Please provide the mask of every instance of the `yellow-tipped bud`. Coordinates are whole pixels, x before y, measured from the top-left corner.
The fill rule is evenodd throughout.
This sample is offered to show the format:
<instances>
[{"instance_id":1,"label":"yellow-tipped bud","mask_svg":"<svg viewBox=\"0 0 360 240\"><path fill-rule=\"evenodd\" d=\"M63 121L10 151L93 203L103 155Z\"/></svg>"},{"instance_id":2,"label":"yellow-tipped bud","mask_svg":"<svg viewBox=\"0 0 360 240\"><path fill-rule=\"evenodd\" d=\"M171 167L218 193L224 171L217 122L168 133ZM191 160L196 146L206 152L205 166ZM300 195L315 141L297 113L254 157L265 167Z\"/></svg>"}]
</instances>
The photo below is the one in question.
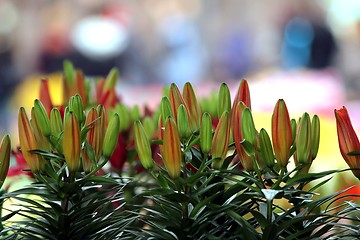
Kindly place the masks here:
<instances>
[{"instance_id":1,"label":"yellow-tipped bud","mask_svg":"<svg viewBox=\"0 0 360 240\"><path fill-rule=\"evenodd\" d=\"M105 135L103 145L103 156L106 158L110 158L114 151L117 144L118 138L118 136L120 132L120 119L118 114L116 112L110 119Z\"/></svg>"},{"instance_id":2,"label":"yellow-tipped bud","mask_svg":"<svg viewBox=\"0 0 360 240\"><path fill-rule=\"evenodd\" d=\"M212 156L214 159L218 159L213 162L213 168L218 169L220 169L226 156L228 149L228 148L230 133L229 112L225 111L222 115L216 128L215 131L212 143Z\"/></svg>"},{"instance_id":3,"label":"yellow-tipped bud","mask_svg":"<svg viewBox=\"0 0 360 240\"><path fill-rule=\"evenodd\" d=\"M188 137L189 135L189 119L186 108L185 107L183 104L181 104L178 109L177 114L178 114L177 119L177 124L179 133L181 138L183 139Z\"/></svg>"},{"instance_id":4,"label":"yellow-tipped bud","mask_svg":"<svg viewBox=\"0 0 360 240\"><path fill-rule=\"evenodd\" d=\"M80 128L79 123L74 113L70 111L66 116L65 119L64 129L63 142L62 146L63 148L63 153L70 172L74 172L78 171L80 163L80 151L81 147L80 134Z\"/></svg>"},{"instance_id":5,"label":"yellow-tipped bud","mask_svg":"<svg viewBox=\"0 0 360 240\"><path fill-rule=\"evenodd\" d=\"M259 138L260 156L262 157L263 161L267 167L272 168L275 164L274 158L275 159L273 150L270 138L266 130L265 129L261 129L259 134Z\"/></svg>"},{"instance_id":6,"label":"yellow-tipped bud","mask_svg":"<svg viewBox=\"0 0 360 240\"><path fill-rule=\"evenodd\" d=\"M320 140L320 120L318 116L316 115L314 115L311 122L311 142L312 149L311 151L312 155L312 159L313 161L316 157L318 152Z\"/></svg>"},{"instance_id":7,"label":"yellow-tipped bud","mask_svg":"<svg viewBox=\"0 0 360 240\"><path fill-rule=\"evenodd\" d=\"M23 155L28 165L33 173L36 173L43 170L45 166L45 161L40 155L29 152L32 150L37 150L38 148L37 141L34 134L33 130L31 126L25 110L22 106L19 111L18 120L18 126L20 145L22 152Z\"/></svg>"},{"instance_id":8,"label":"yellow-tipped bud","mask_svg":"<svg viewBox=\"0 0 360 240\"><path fill-rule=\"evenodd\" d=\"M153 164L152 153L149 139L140 121L138 120L134 122L134 132L135 144L138 155L141 162L144 168L148 169L152 169L154 162Z\"/></svg>"},{"instance_id":9,"label":"yellow-tipped bud","mask_svg":"<svg viewBox=\"0 0 360 240\"><path fill-rule=\"evenodd\" d=\"M230 92L228 87L226 83L222 83L220 87L218 102L217 107L218 118L220 119L220 118L225 111L230 112L231 110L231 101Z\"/></svg>"},{"instance_id":10,"label":"yellow-tipped bud","mask_svg":"<svg viewBox=\"0 0 360 240\"><path fill-rule=\"evenodd\" d=\"M164 163L169 175L172 179L178 178L180 176L181 170L181 166L182 154L181 150L180 139L177 127L173 119L169 117L166 121L165 126L163 138L162 156L163 158Z\"/></svg>"},{"instance_id":11,"label":"yellow-tipped bud","mask_svg":"<svg viewBox=\"0 0 360 240\"><path fill-rule=\"evenodd\" d=\"M5 135L2 139L0 146L0 188L1 188L7 175L9 167L10 161L11 143L9 135Z\"/></svg>"},{"instance_id":12,"label":"yellow-tipped bud","mask_svg":"<svg viewBox=\"0 0 360 240\"><path fill-rule=\"evenodd\" d=\"M45 137L49 137L51 135L51 131L50 122L48 115L43 105L40 101L41 100L36 99L34 102L34 113L38 122L38 125L42 133Z\"/></svg>"},{"instance_id":13,"label":"yellow-tipped bud","mask_svg":"<svg viewBox=\"0 0 360 240\"><path fill-rule=\"evenodd\" d=\"M205 112L202 117L202 122L200 128L200 144L202 152L206 155L211 151L212 139L212 122L211 117L209 113Z\"/></svg>"}]
</instances>

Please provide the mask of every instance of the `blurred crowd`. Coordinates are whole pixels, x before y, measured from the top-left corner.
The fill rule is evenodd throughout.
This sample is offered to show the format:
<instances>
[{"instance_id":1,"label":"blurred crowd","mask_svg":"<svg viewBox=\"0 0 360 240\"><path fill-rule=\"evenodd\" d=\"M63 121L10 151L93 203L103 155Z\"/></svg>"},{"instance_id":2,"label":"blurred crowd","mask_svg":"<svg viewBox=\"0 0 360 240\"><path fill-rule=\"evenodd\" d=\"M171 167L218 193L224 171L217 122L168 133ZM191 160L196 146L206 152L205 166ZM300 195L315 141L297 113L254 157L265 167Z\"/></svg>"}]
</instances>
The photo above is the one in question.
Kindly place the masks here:
<instances>
[{"instance_id":1,"label":"blurred crowd","mask_svg":"<svg viewBox=\"0 0 360 240\"><path fill-rule=\"evenodd\" d=\"M61 70L64 59L69 59L89 76L106 75L113 66L119 67L122 81L136 85L148 83L166 84L174 82L180 85L188 81L195 83L228 81L242 78L272 69L287 71L294 69L305 69L313 71L330 71L336 73L348 91L347 96L352 99L357 97L360 87L360 69L357 64L360 53L360 1L320 0L297 0L293 1L281 0L266 1L236 0L140 0L136 1L130 0L76 0L72 1L52 0L0 0L0 104L5 105L15 86L31 75L38 73L51 73Z\"/></svg>"}]
</instances>

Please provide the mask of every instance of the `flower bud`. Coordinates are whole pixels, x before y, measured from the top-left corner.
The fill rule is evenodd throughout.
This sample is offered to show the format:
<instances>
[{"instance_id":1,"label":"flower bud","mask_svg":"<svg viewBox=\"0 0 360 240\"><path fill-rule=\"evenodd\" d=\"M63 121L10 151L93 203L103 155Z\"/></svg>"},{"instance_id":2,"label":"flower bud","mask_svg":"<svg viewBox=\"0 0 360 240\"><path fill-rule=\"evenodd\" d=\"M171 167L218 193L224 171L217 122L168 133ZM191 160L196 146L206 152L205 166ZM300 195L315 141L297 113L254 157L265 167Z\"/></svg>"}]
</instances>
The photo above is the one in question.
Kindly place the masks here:
<instances>
[{"instance_id":1,"label":"flower bud","mask_svg":"<svg viewBox=\"0 0 360 240\"><path fill-rule=\"evenodd\" d=\"M247 80L243 79L240 83L236 94L233 102L231 116L232 116L231 119L232 124L233 124L235 115L236 107L237 106L239 102L243 102L247 108L248 107L251 111L251 103L250 92Z\"/></svg>"},{"instance_id":2,"label":"flower bud","mask_svg":"<svg viewBox=\"0 0 360 240\"><path fill-rule=\"evenodd\" d=\"M228 87L226 83L222 83L220 87L218 102L217 107L218 118L220 119L220 118L225 111L230 112L231 110L231 101L230 92Z\"/></svg>"},{"instance_id":3,"label":"flower bud","mask_svg":"<svg viewBox=\"0 0 360 240\"><path fill-rule=\"evenodd\" d=\"M290 156L290 150L292 143L292 129L289 114L284 100L280 99L277 102L274 109L272 117L272 138L275 155L275 157L281 167L286 167L288 163Z\"/></svg>"},{"instance_id":4,"label":"flower bud","mask_svg":"<svg viewBox=\"0 0 360 240\"><path fill-rule=\"evenodd\" d=\"M80 125L81 126L82 126L84 122L86 117L85 116L83 109L83 105L81 97L79 94L75 94L77 95L71 97L69 103L69 111L73 112L75 115Z\"/></svg>"},{"instance_id":5,"label":"flower bud","mask_svg":"<svg viewBox=\"0 0 360 240\"><path fill-rule=\"evenodd\" d=\"M60 112L59 111L57 108L53 108L50 113L50 123L51 133L50 140L58 151L61 152L62 152L62 140L63 124Z\"/></svg>"},{"instance_id":6,"label":"flower bud","mask_svg":"<svg viewBox=\"0 0 360 240\"><path fill-rule=\"evenodd\" d=\"M138 120L134 122L134 132L135 144L138 155L141 162L144 168L149 169L151 169L153 166L152 152L151 150L149 138L148 138L144 129L140 121Z\"/></svg>"},{"instance_id":7,"label":"flower bud","mask_svg":"<svg viewBox=\"0 0 360 240\"><path fill-rule=\"evenodd\" d=\"M71 110L66 116L64 125L63 144L62 144L64 156L70 172L75 172L79 169L80 161L80 151L81 147L80 134L80 126L75 114Z\"/></svg>"},{"instance_id":8,"label":"flower bud","mask_svg":"<svg viewBox=\"0 0 360 240\"><path fill-rule=\"evenodd\" d=\"M22 152L23 155L28 165L33 173L36 173L43 170L45 166L45 161L40 155L33 153L29 151L38 149L37 141L34 134L33 130L31 126L25 110L22 106L19 111L18 120L18 126L20 145Z\"/></svg>"},{"instance_id":9,"label":"flower bud","mask_svg":"<svg viewBox=\"0 0 360 240\"><path fill-rule=\"evenodd\" d=\"M120 132L120 121L119 116L116 112L110 119L105 135L103 145L103 154L105 158L107 158L111 157L111 156L114 151L117 144L119 132Z\"/></svg>"},{"instance_id":10,"label":"flower bud","mask_svg":"<svg viewBox=\"0 0 360 240\"><path fill-rule=\"evenodd\" d=\"M312 159L313 161L316 157L318 152L320 141L320 121L318 116L316 115L314 115L311 122L311 142L312 149L311 151L312 155Z\"/></svg>"},{"instance_id":11,"label":"flower bud","mask_svg":"<svg viewBox=\"0 0 360 240\"><path fill-rule=\"evenodd\" d=\"M192 86L191 83L187 82L184 86L183 91L183 98L189 111L189 123L191 131L193 131L199 129L200 123L200 116L201 112L200 107L197 100L196 95Z\"/></svg>"},{"instance_id":12,"label":"flower bud","mask_svg":"<svg viewBox=\"0 0 360 240\"><path fill-rule=\"evenodd\" d=\"M163 138L162 156L163 158L164 163L169 175L172 179L178 178L180 176L181 170L181 164L182 154L181 150L180 139L177 127L174 121L170 116L166 121L165 126Z\"/></svg>"},{"instance_id":13,"label":"flower bud","mask_svg":"<svg viewBox=\"0 0 360 240\"><path fill-rule=\"evenodd\" d=\"M265 129L261 129L259 135L259 139L260 155L262 158L264 162L267 167L271 168L275 165L274 156L273 150L270 138L266 130Z\"/></svg>"},{"instance_id":14,"label":"flower bud","mask_svg":"<svg viewBox=\"0 0 360 240\"><path fill-rule=\"evenodd\" d=\"M153 138L155 134L156 128L155 130L156 126L154 123L153 119L152 119L149 117L145 117L143 120L143 127L145 131L147 136L149 136L149 138Z\"/></svg>"},{"instance_id":15,"label":"flower bud","mask_svg":"<svg viewBox=\"0 0 360 240\"><path fill-rule=\"evenodd\" d=\"M249 143L249 147L248 149L244 149L248 152L249 155L254 155L255 153L255 147L257 136L257 131L256 131L253 119L252 114L250 109L246 107L242 112L242 133L243 139Z\"/></svg>"},{"instance_id":16,"label":"flower bud","mask_svg":"<svg viewBox=\"0 0 360 240\"><path fill-rule=\"evenodd\" d=\"M40 84L39 99L42 104L43 104L48 116L50 116L50 112L51 112L53 106L50 95L48 83L48 80L42 79Z\"/></svg>"},{"instance_id":17,"label":"flower bud","mask_svg":"<svg viewBox=\"0 0 360 240\"><path fill-rule=\"evenodd\" d=\"M51 135L51 131L50 122L48 115L42 103L37 99L34 102L34 113L36 117L39 124L38 125L42 133L45 137L49 137Z\"/></svg>"},{"instance_id":18,"label":"flower bud","mask_svg":"<svg viewBox=\"0 0 360 240\"><path fill-rule=\"evenodd\" d=\"M292 143L294 143L296 135L297 129L297 123L295 119L291 119L290 124L291 124L292 134Z\"/></svg>"},{"instance_id":19,"label":"flower bud","mask_svg":"<svg viewBox=\"0 0 360 240\"><path fill-rule=\"evenodd\" d=\"M179 133L181 138L184 139L188 137L189 135L189 120L187 112L185 106L182 104L181 104L178 109L177 114L178 114L177 119L177 124Z\"/></svg>"},{"instance_id":20,"label":"flower bud","mask_svg":"<svg viewBox=\"0 0 360 240\"><path fill-rule=\"evenodd\" d=\"M119 73L117 68L115 67L111 69L106 78L105 87L105 89L114 89L116 85L116 83L119 77Z\"/></svg>"},{"instance_id":21,"label":"flower bud","mask_svg":"<svg viewBox=\"0 0 360 240\"><path fill-rule=\"evenodd\" d=\"M82 168L85 173L89 173L93 169L95 158L95 154L93 149L90 144L86 143L83 149L81 149L81 153L82 159L81 157Z\"/></svg>"},{"instance_id":22,"label":"flower bud","mask_svg":"<svg viewBox=\"0 0 360 240\"><path fill-rule=\"evenodd\" d=\"M162 121L165 122L168 117L174 117L172 110L171 105L169 98L165 96L165 97L162 98L160 107L161 109L161 113Z\"/></svg>"},{"instance_id":23,"label":"flower bud","mask_svg":"<svg viewBox=\"0 0 360 240\"><path fill-rule=\"evenodd\" d=\"M0 188L1 188L7 175L9 168L10 161L11 143L9 135L5 135L2 139L0 146Z\"/></svg>"},{"instance_id":24,"label":"flower bud","mask_svg":"<svg viewBox=\"0 0 360 240\"><path fill-rule=\"evenodd\" d=\"M212 139L212 122L211 117L209 113L205 112L202 117L202 120L200 128L200 144L202 152L206 155L211 151Z\"/></svg>"},{"instance_id":25,"label":"flower bud","mask_svg":"<svg viewBox=\"0 0 360 240\"><path fill-rule=\"evenodd\" d=\"M302 164L304 164L309 163L309 159L311 152L311 127L310 118L308 113L304 113L301 118L298 127L298 129L295 142L296 144L296 153L297 161Z\"/></svg>"},{"instance_id":26,"label":"flower bud","mask_svg":"<svg viewBox=\"0 0 360 240\"><path fill-rule=\"evenodd\" d=\"M229 140L230 134L229 113L228 111L225 111L222 115L216 128L215 131L212 143L212 156L214 159L218 159L213 162L213 168L218 169L220 169L226 156L228 149Z\"/></svg>"},{"instance_id":27,"label":"flower bud","mask_svg":"<svg viewBox=\"0 0 360 240\"><path fill-rule=\"evenodd\" d=\"M42 134L40 123L35 112L36 112L34 106L31 110L31 117L30 124L35 137L37 142L37 145L38 149L46 151L50 151L51 149L51 145L47 138Z\"/></svg>"},{"instance_id":28,"label":"flower bud","mask_svg":"<svg viewBox=\"0 0 360 240\"><path fill-rule=\"evenodd\" d=\"M242 130L242 113L243 111L246 107L244 103L243 102L239 102L236 107L235 112L233 125L232 130L233 128L233 136L235 143L236 150L241 163L245 170L249 171L253 171L254 170L254 166L252 158L246 152L241 142L244 140Z\"/></svg>"},{"instance_id":29,"label":"flower bud","mask_svg":"<svg viewBox=\"0 0 360 240\"><path fill-rule=\"evenodd\" d=\"M121 118L120 125L120 132L126 131L129 128L131 120L130 117L131 117L129 112L125 105L119 104L118 103L115 110Z\"/></svg>"},{"instance_id":30,"label":"flower bud","mask_svg":"<svg viewBox=\"0 0 360 240\"><path fill-rule=\"evenodd\" d=\"M177 113L178 107L182 104L187 108L186 104L176 84L174 83L173 82L170 86L169 97L170 102L172 111L174 117L175 123L177 120Z\"/></svg>"}]
</instances>

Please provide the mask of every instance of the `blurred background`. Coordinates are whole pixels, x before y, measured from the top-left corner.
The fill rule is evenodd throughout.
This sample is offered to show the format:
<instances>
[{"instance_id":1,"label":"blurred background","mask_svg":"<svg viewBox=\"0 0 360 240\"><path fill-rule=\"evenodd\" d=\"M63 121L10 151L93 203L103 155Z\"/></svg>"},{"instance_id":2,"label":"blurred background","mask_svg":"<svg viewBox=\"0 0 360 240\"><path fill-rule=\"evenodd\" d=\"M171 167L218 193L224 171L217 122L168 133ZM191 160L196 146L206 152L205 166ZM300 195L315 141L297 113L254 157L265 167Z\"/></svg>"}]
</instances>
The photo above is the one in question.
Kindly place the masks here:
<instances>
[{"instance_id":1,"label":"blurred background","mask_svg":"<svg viewBox=\"0 0 360 240\"><path fill-rule=\"evenodd\" d=\"M58 0L0 0L0 134L10 132L16 136L16 114L19 106L29 106L37 95L39 82L42 76L56 78L56 73L62 70L63 59L69 59L88 76L105 76L112 67L117 66L121 73L118 90L126 104L139 104L146 103L155 106L160 99L161 85L176 82L180 88L187 80L193 83L199 95L205 95L219 87L221 82L228 82L234 95L240 79L245 78L249 81L256 122L259 127L270 127L270 115L277 99L284 98L293 118L305 111L321 115L322 131L320 158L315 167L321 170L345 166L338 149L333 111L347 105L355 128L360 129L360 15L360 0L272 0L270 5L269 1L235 0L119 0L115 1L81 0L66 1ZM59 84L55 82L51 87L57 93ZM354 177L343 181L351 183Z\"/></svg>"}]
</instances>

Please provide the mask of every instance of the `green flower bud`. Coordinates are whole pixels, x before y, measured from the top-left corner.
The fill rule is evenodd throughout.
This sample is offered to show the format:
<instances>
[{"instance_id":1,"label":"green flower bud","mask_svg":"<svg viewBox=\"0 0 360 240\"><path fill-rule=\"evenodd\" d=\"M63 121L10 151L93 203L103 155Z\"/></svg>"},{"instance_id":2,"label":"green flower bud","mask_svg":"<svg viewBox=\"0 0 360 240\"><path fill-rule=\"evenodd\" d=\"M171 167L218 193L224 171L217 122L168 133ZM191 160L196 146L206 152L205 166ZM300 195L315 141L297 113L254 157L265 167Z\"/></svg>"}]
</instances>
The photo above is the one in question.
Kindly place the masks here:
<instances>
[{"instance_id":1,"label":"green flower bud","mask_svg":"<svg viewBox=\"0 0 360 240\"><path fill-rule=\"evenodd\" d=\"M274 158L275 160L275 158L271 142L270 138L266 130L265 129L261 129L259 135L259 140L260 154L264 162L267 167L272 168L275 164Z\"/></svg>"},{"instance_id":2,"label":"green flower bud","mask_svg":"<svg viewBox=\"0 0 360 240\"><path fill-rule=\"evenodd\" d=\"M78 120L80 124L81 127L85 121L86 117L84 112L83 109L83 105L81 97L79 94L75 94L77 95L71 97L69 103L69 111L73 112Z\"/></svg>"},{"instance_id":3,"label":"green flower bud","mask_svg":"<svg viewBox=\"0 0 360 240\"><path fill-rule=\"evenodd\" d=\"M145 169L150 169L152 168L154 163L153 164L152 153L149 139L147 136L144 128L139 120L138 120L134 122L134 130L135 144L138 155L141 162Z\"/></svg>"},{"instance_id":4,"label":"green flower bud","mask_svg":"<svg viewBox=\"0 0 360 240\"><path fill-rule=\"evenodd\" d=\"M116 83L119 77L119 73L117 68L115 67L111 69L106 78L105 89L114 89L116 85Z\"/></svg>"},{"instance_id":5,"label":"green flower bud","mask_svg":"<svg viewBox=\"0 0 360 240\"><path fill-rule=\"evenodd\" d=\"M135 106L131 109L130 116L131 114L131 119L134 121L139 119L141 118L141 114L140 111L139 106L135 105L137 106Z\"/></svg>"},{"instance_id":6,"label":"green flower bud","mask_svg":"<svg viewBox=\"0 0 360 240\"><path fill-rule=\"evenodd\" d=\"M178 107L177 114L177 124L179 132L181 138L187 138L189 135L189 123L188 121L189 119L187 111L184 105L182 104Z\"/></svg>"},{"instance_id":7,"label":"green flower bud","mask_svg":"<svg viewBox=\"0 0 360 240\"><path fill-rule=\"evenodd\" d=\"M320 121L318 116L316 115L314 115L312 119L311 126L311 141L312 151L311 149L312 155L312 159L313 161L316 157L318 152L320 140Z\"/></svg>"},{"instance_id":8,"label":"green flower bud","mask_svg":"<svg viewBox=\"0 0 360 240\"><path fill-rule=\"evenodd\" d=\"M257 135L257 131L256 131L253 119L252 114L250 109L246 107L246 108L243 109L242 114L242 133L243 139L249 143L250 144L248 148L245 148L245 149L249 155L254 155L255 153L255 147Z\"/></svg>"},{"instance_id":9,"label":"green flower bud","mask_svg":"<svg viewBox=\"0 0 360 240\"><path fill-rule=\"evenodd\" d=\"M174 117L173 114L169 98L167 97L163 97L161 101L161 106L160 104L161 112L162 121L165 123L166 119L169 117Z\"/></svg>"},{"instance_id":10,"label":"green flower bud","mask_svg":"<svg viewBox=\"0 0 360 240\"><path fill-rule=\"evenodd\" d=\"M5 135L2 140L0 146L0 188L1 188L7 175L9 167L10 161L11 143L9 135Z\"/></svg>"},{"instance_id":11,"label":"green flower bud","mask_svg":"<svg viewBox=\"0 0 360 240\"><path fill-rule=\"evenodd\" d=\"M224 111L231 112L231 101L230 92L228 87L226 83L222 83L220 87L218 102L217 109L218 116L219 120Z\"/></svg>"},{"instance_id":12,"label":"green flower bud","mask_svg":"<svg viewBox=\"0 0 360 240\"><path fill-rule=\"evenodd\" d=\"M121 117L120 128L120 132L122 132L128 129L130 125L131 119L130 120L130 115L128 110L125 105L119 104L116 107L116 111L119 115Z\"/></svg>"},{"instance_id":13,"label":"green flower bud","mask_svg":"<svg viewBox=\"0 0 360 240\"><path fill-rule=\"evenodd\" d=\"M34 113L37 119L39 126L40 130L45 137L49 137L51 134L50 121L48 117L47 113L43 105L40 101L41 100L36 99L34 102Z\"/></svg>"},{"instance_id":14,"label":"green flower bud","mask_svg":"<svg viewBox=\"0 0 360 240\"><path fill-rule=\"evenodd\" d=\"M119 116L116 112L110 119L105 135L103 145L103 156L106 158L110 158L114 151L117 144L119 132L120 132L120 121Z\"/></svg>"},{"instance_id":15,"label":"green flower bud","mask_svg":"<svg viewBox=\"0 0 360 240\"><path fill-rule=\"evenodd\" d=\"M295 142L296 142L296 153L297 161L304 164L309 163L309 159L311 151L311 127L310 118L308 113L304 113L301 118L299 123L298 128L297 134Z\"/></svg>"},{"instance_id":16,"label":"green flower bud","mask_svg":"<svg viewBox=\"0 0 360 240\"><path fill-rule=\"evenodd\" d=\"M200 128L200 144L202 152L206 155L211 151L212 137L212 122L211 117L209 113L205 112L202 117L202 120Z\"/></svg>"},{"instance_id":17,"label":"green flower bud","mask_svg":"<svg viewBox=\"0 0 360 240\"><path fill-rule=\"evenodd\" d=\"M156 129L157 124L156 123L155 124L153 119L149 117L145 117L143 120L143 127L145 131L147 136L149 136L151 138L154 136Z\"/></svg>"},{"instance_id":18,"label":"green flower bud","mask_svg":"<svg viewBox=\"0 0 360 240\"><path fill-rule=\"evenodd\" d=\"M74 81L75 75L75 69L73 65L70 60L65 60L63 63L64 75L65 81L69 82L67 83L72 83Z\"/></svg>"},{"instance_id":19,"label":"green flower bud","mask_svg":"<svg viewBox=\"0 0 360 240\"><path fill-rule=\"evenodd\" d=\"M296 135L297 128L297 124L295 119L291 119L290 124L291 124L292 134L292 143L294 143Z\"/></svg>"}]
</instances>

